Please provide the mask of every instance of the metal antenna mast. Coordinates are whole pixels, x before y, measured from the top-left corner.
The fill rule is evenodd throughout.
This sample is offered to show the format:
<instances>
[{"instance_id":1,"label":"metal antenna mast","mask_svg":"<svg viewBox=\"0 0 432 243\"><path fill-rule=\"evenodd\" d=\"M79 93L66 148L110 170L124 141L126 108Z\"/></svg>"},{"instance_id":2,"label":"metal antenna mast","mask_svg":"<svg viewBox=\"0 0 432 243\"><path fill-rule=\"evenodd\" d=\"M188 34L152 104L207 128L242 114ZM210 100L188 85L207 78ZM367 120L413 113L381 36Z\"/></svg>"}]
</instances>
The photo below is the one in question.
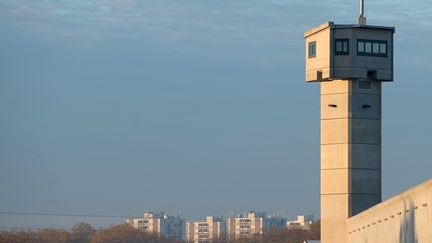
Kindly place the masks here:
<instances>
[{"instance_id":1,"label":"metal antenna mast","mask_svg":"<svg viewBox=\"0 0 432 243\"><path fill-rule=\"evenodd\" d=\"M364 0L360 0L360 15L358 19L358 24L361 25L366 25L366 17L364 15Z\"/></svg>"}]
</instances>

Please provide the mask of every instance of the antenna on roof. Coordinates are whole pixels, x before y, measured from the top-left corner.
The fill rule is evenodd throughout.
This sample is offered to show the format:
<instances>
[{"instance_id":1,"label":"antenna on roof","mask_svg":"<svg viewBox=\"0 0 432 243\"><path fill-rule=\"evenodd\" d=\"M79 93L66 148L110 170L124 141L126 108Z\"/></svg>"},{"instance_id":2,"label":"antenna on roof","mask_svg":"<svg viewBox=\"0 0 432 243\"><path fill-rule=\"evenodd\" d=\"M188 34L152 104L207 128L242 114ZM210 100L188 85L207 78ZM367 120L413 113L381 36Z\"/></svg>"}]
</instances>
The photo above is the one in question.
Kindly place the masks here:
<instances>
[{"instance_id":1,"label":"antenna on roof","mask_svg":"<svg viewBox=\"0 0 432 243\"><path fill-rule=\"evenodd\" d=\"M360 15L358 19L358 24L361 25L366 25L366 17L364 17L364 0L360 0Z\"/></svg>"}]
</instances>

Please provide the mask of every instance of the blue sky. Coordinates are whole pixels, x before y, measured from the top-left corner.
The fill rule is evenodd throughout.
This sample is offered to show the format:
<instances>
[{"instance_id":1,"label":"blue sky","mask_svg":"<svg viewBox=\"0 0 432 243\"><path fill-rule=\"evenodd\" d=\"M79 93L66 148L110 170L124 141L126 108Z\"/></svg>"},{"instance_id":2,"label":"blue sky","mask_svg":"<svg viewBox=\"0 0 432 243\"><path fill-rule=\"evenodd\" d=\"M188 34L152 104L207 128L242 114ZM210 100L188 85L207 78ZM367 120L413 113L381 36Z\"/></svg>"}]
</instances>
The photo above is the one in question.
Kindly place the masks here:
<instances>
[{"instance_id":1,"label":"blue sky","mask_svg":"<svg viewBox=\"0 0 432 243\"><path fill-rule=\"evenodd\" d=\"M343 0L271 0L225 1L185 0L169 1L107 0L44 0L38 1L0 0L0 196L0 211L113 215L127 215L149 211L165 211L191 218L250 210L265 211L293 217L297 214L319 214L319 85L304 83L304 31L330 19L338 23L354 23L358 14L358 2ZM386 198L431 177L430 143L432 116L429 105L432 29L432 2L424 0L400 1L366 1L366 14L369 24L396 26L395 45L395 82L383 85L383 194ZM1 216L0 226L18 225L22 226L69 225L74 219L44 219L42 223L34 218Z\"/></svg>"}]
</instances>

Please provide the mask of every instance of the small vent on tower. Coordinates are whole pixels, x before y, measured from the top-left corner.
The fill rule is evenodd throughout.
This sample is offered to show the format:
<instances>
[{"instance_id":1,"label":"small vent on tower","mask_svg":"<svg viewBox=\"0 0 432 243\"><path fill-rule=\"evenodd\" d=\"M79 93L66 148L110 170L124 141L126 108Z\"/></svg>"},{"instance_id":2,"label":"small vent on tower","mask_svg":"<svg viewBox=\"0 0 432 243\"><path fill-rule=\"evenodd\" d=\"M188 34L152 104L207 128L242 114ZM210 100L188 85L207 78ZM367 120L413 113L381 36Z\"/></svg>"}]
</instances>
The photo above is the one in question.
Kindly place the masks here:
<instances>
[{"instance_id":1,"label":"small vent on tower","mask_svg":"<svg viewBox=\"0 0 432 243\"><path fill-rule=\"evenodd\" d=\"M377 71L375 70L369 70L368 69L367 74L368 79L372 80L376 80L377 78Z\"/></svg>"}]
</instances>

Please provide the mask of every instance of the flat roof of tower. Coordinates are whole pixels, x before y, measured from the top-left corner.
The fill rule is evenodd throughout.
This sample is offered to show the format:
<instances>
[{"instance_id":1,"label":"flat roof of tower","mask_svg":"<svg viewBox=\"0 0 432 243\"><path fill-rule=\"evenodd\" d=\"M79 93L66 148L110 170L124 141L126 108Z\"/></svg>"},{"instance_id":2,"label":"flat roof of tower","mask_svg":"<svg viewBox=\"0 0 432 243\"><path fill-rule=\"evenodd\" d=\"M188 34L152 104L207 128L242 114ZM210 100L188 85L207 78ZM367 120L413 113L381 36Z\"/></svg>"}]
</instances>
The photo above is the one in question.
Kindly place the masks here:
<instances>
[{"instance_id":1,"label":"flat roof of tower","mask_svg":"<svg viewBox=\"0 0 432 243\"><path fill-rule=\"evenodd\" d=\"M351 28L357 28L374 29L389 30L393 32L394 34L395 30L395 27L381 26L369 25L349 24L334 24L334 22L326 22L305 32L304 35L305 38L311 35L328 28L338 29Z\"/></svg>"}]
</instances>

